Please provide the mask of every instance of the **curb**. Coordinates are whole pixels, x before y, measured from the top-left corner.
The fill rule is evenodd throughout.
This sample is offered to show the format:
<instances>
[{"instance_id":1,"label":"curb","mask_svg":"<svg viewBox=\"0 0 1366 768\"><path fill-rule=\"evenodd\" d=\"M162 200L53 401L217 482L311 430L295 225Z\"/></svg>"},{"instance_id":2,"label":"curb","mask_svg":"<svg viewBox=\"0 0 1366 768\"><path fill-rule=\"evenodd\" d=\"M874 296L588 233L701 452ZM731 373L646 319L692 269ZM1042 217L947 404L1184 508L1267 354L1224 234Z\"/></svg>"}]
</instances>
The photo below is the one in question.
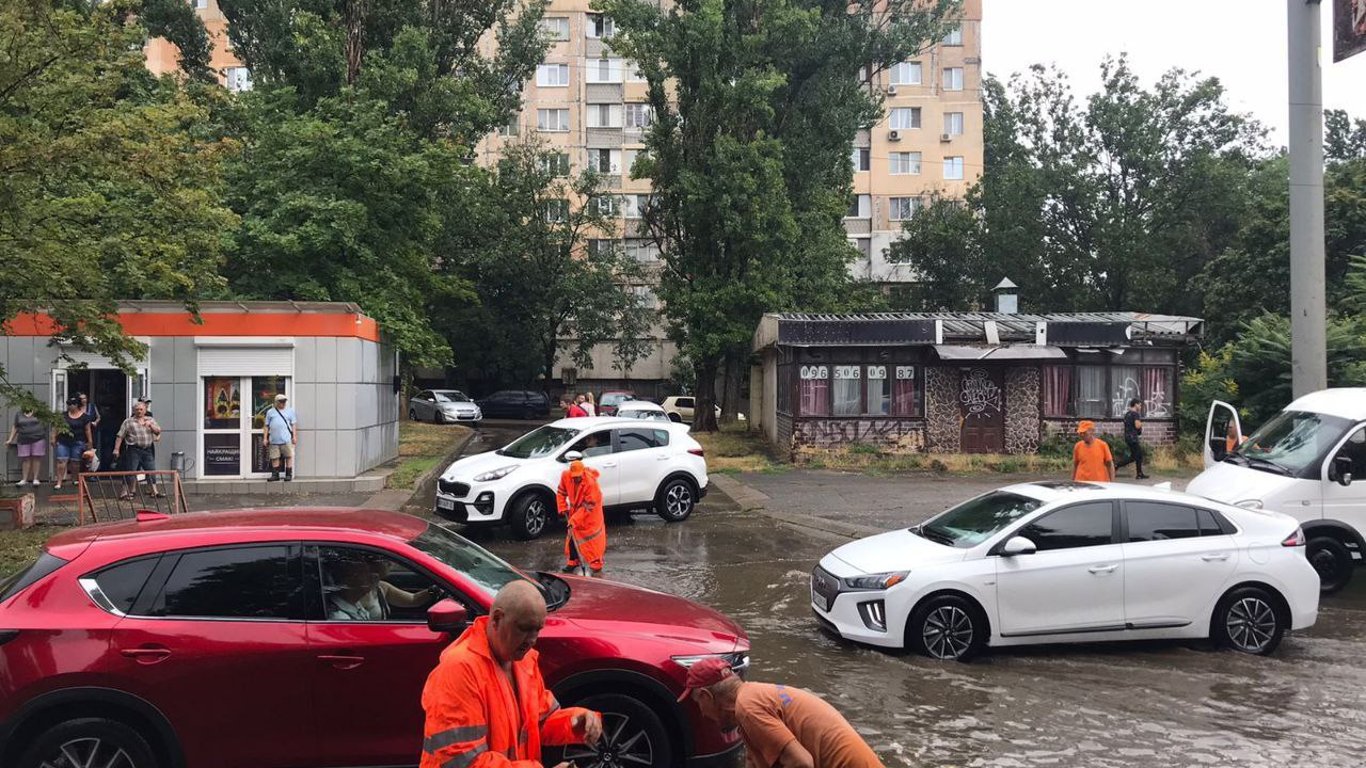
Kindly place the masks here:
<instances>
[{"instance_id":1,"label":"curb","mask_svg":"<svg viewBox=\"0 0 1366 768\"><path fill-rule=\"evenodd\" d=\"M468 433L460 440L456 444L449 452L444 455L438 463L418 477L413 484L414 493L425 485L447 468L465 449L478 433L475 429L470 428Z\"/></svg>"},{"instance_id":2,"label":"curb","mask_svg":"<svg viewBox=\"0 0 1366 768\"><path fill-rule=\"evenodd\" d=\"M767 505L770 497L731 476L718 474L710 476L710 481L715 490L729 499L745 512L757 512L789 526L852 540L886 532L880 528L793 514L770 509Z\"/></svg>"},{"instance_id":3,"label":"curb","mask_svg":"<svg viewBox=\"0 0 1366 768\"><path fill-rule=\"evenodd\" d=\"M431 468L416 478L411 489L381 489L372 499L374 503L366 505L390 509L401 510L409 506L415 496L424 491L435 479L442 472L463 452L471 441L477 436L478 432L470 427L465 436L457 441L453 447ZM402 499L397 498L402 493Z\"/></svg>"}]
</instances>

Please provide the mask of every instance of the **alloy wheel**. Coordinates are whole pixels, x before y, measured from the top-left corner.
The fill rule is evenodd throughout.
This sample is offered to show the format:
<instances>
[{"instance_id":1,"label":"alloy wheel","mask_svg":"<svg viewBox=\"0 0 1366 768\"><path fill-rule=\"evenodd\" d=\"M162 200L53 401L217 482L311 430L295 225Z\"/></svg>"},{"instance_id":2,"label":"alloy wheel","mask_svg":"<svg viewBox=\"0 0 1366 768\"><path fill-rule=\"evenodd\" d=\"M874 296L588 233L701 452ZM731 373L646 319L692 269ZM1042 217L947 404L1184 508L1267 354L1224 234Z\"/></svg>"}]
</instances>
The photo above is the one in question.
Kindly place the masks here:
<instances>
[{"instance_id":1,"label":"alloy wheel","mask_svg":"<svg viewBox=\"0 0 1366 768\"><path fill-rule=\"evenodd\" d=\"M1277 620L1273 609L1268 603L1258 597L1245 597L1236 601L1229 609L1225 623L1229 640L1239 650L1251 653L1261 652L1271 641L1275 633Z\"/></svg>"},{"instance_id":2,"label":"alloy wheel","mask_svg":"<svg viewBox=\"0 0 1366 768\"><path fill-rule=\"evenodd\" d=\"M953 605L942 605L930 611L925 619L922 630L922 638L926 651L934 658L946 660L956 659L965 654L972 645L974 630L971 619L963 609Z\"/></svg>"},{"instance_id":3,"label":"alloy wheel","mask_svg":"<svg viewBox=\"0 0 1366 768\"><path fill-rule=\"evenodd\" d=\"M545 501L537 497L528 503L525 510L525 528L528 535L535 538L544 530L549 519Z\"/></svg>"},{"instance_id":4,"label":"alloy wheel","mask_svg":"<svg viewBox=\"0 0 1366 768\"><path fill-rule=\"evenodd\" d=\"M138 768L131 756L123 748L94 737L76 739L63 743L54 755L49 756L40 764L40 768Z\"/></svg>"},{"instance_id":5,"label":"alloy wheel","mask_svg":"<svg viewBox=\"0 0 1366 768\"><path fill-rule=\"evenodd\" d=\"M633 724L628 716L619 713L605 712L601 714L603 719L603 737L594 748L586 748L581 746L565 749L564 760L572 761L581 768L632 768L636 766L653 766L655 758L655 747L645 729L638 724Z\"/></svg>"},{"instance_id":6,"label":"alloy wheel","mask_svg":"<svg viewBox=\"0 0 1366 768\"><path fill-rule=\"evenodd\" d=\"M672 485L665 492L665 507L669 516L675 518L681 518L690 512L693 504L691 489L683 481Z\"/></svg>"}]
</instances>

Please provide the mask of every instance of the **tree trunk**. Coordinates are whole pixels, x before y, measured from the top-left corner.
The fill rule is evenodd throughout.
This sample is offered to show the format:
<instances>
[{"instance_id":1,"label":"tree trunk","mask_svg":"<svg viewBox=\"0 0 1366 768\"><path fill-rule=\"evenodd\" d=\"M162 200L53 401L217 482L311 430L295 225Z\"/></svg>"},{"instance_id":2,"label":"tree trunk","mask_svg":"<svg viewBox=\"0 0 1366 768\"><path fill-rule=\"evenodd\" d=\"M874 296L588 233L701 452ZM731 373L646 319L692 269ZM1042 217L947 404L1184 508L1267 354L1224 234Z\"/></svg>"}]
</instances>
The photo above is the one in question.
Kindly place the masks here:
<instances>
[{"instance_id":1,"label":"tree trunk","mask_svg":"<svg viewBox=\"0 0 1366 768\"><path fill-rule=\"evenodd\" d=\"M696 375L696 387L692 431L697 432L716 432L718 427L714 412L716 381L718 364L715 358L696 363L694 367Z\"/></svg>"},{"instance_id":2,"label":"tree trunk","mask_svg":"<svg viewBox=\"0 0 1366 768\"><path fill-rule=\"evenodd\" d=\"M742 393L742 383L747 364L747 356L742 349L732 349L726 353L722 372L723 380L721 395L721 421L726 424L737 422L741 407Z\"/></svg>"},{"instance_id":3,"label":"tree trunk","mask_svg":"<svg viewBox=\"0 0 1366 768\"><path fill-rule=\"evenodd\" d=\"M351 0L347 3L345 20L346 30L345 56L347 65L346 80L348 85L355 85L359 77L364 51L364 35L367 12L366 4L369 0Z\"/></svg>"}]
</instances>

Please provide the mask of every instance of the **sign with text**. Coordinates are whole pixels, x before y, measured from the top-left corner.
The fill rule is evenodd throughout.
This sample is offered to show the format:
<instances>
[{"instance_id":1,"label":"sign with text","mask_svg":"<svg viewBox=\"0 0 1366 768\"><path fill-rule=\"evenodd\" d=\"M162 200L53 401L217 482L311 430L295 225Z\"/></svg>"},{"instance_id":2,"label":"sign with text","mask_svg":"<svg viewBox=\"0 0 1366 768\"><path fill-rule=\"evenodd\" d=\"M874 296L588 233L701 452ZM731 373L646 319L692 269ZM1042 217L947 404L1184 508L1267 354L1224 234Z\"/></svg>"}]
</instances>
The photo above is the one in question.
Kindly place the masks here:
<instances>
[{"instance_id":1,"label":"sign with text","mask_svg":"<svg viewBox=\"0 0 1366 768\"><path fill-rule=\"evenodd\" d=\"M1334 0L1334 20L1333 24L1334 62L1340 62L1366 49L1366 0Z\"/></svg>"}]
</instances>

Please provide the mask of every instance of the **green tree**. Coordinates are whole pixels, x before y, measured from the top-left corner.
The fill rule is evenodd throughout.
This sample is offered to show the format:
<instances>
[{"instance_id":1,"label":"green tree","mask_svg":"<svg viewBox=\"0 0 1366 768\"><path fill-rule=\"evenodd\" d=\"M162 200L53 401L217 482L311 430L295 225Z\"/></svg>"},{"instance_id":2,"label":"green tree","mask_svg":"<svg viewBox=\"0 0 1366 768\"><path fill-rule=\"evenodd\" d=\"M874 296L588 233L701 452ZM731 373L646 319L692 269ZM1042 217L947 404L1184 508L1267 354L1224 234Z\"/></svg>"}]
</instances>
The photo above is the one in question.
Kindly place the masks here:
<instances>
[{"instance_id":1,"label":"green tree","mask_svg":"<svg viewBox=\"0 0 1366 768\"><path fill-rule=\"evenodd\" d=\"M1366 158L1366 119L1359 118L1353 119L1345 110L1326 110L1324 114L1325 126L1325 156L1329 164Z\"/></svg>"},{"instance_id":2,"label":"green tree","mask_svg":"<svg viewBox=\"0 0 1366 768\"><path fill-rule=\"evenodd\" d=\"M919 279L899 292L896 299L897 308L915 311L957 310L978 311L987 306L987 290L994 274L996 282L1003 276L1002 265L988 262L983 256L980 225L976 214L960 201L936 197L904 225L902 237L893 243L889 253L890 260L915 263ZM964 275L982 276L971 281L962 280Z\"/></svg>"},{"instance_id":3,"label":"green tree","mask_svg":"<svg viewBox=\"0 0 1366 768\"><path fill-rule=\"evenodd\" d=\"M207 111L171 78L154 78L145 68L140 47L148 32L138 22L139 5L127 2L99 4L36 0L0 3L0 93L0 265L0 323L24 313L46 312L57 322L57 335L77 350L98 352L122 363L142 352L142 345L124 335L115 315L117 299L155 298L193 301L215 295L224 285L218 274L228 233L237 220L220 202L222 160L234 151L234 142L211 138ZM10 385L0 370L0 398L36 404L30 393Z\"/></svg>"}]
</instances>

